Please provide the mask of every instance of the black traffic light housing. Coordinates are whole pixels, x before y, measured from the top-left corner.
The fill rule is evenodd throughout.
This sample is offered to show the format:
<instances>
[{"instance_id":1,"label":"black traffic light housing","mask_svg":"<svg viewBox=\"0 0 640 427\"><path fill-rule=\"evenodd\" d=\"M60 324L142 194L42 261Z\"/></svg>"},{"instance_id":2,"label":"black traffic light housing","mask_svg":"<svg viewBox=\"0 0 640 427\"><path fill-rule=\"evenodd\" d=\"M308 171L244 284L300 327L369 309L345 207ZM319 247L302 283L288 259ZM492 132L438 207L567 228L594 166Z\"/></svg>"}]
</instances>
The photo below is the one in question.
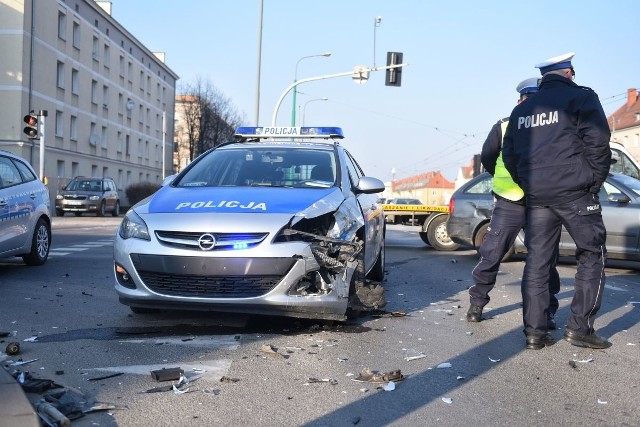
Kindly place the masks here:
<instances>
[{"instance_id":1,"label":"black traffic light housing","mask_svg":"<svg viewBox=\"0 0 640 427\"><path fill-rule=\"evenodd\" d=\"M401 83L402 67L397 67L386 70L385 85L390 86L400 87ZM403 57L403 53L399 52L387 52L387 59L386 66L397 65L402 64Z\"/></svg>"},{"instance_id":2,"label":"black traffic light housing","mask_svg":"<svg viewBox=\"0 0 640 427\"><path fill-rule=\"evenodd\" d=\"M24 116L24 121L27 125L23 130L29 139L35 139L39 138L38 125L38 117L33 111L28 114Z\"/></svg>"}]
</instances>

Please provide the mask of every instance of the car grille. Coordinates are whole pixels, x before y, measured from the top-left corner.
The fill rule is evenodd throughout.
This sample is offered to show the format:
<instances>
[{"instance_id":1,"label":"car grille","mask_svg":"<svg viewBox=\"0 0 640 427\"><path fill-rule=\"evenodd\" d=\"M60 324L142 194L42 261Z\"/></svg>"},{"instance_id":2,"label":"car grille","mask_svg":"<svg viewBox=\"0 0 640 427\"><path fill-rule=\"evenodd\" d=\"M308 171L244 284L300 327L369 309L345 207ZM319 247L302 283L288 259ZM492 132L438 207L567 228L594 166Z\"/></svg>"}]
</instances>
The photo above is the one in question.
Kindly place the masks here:
<instances>
[{"instance_id":1,"label":"car grille","mask_svg":"<svg viewBox=\"0 0 640 427\"><path fill-rule=\"evenodd\" d=\"M202 236L207 235L211 235L216 240L213 248L205 250L240 248L247 248L255 246L261 242L267 237L268 233L223 233L191 232L160 231L156 231L155 233L158 240L164 245L171 247L186 249L203 250L199 242Z\"/></svg>"},{"instance_id":2,"label":"car grille","mask_svg":"<svg viewBox=\"0 0 640 427\"><path fill-rule=\"evenodd\" d=\"M160 294L173 296L212 298L246 298L255 297L266 294L274 288L290 270L297 261L293 258L219 258L174 256L139 254L131 254L131 258L135 268L145 285L151 290Z\"/></svg>"},{"instance_id":3,"label":"car grille","mask_svg":"<svg viewBox=\"0 0 640 427\"><path fill-rule=\"evenodd\" d=\"M64 199L67 200L86 200L88 196L84 195L64 195Z\"/></svg>"},{"instance_id":4,"label":"car grille","mask_svg":"<svg viewBox=\"0 0 640 427\"><path fill-rule=\"evenodd\" d=\"M210 298L243 298L256 297L267 293L275 287L279 281L281 277L271 276L248 277L244 276L228 276L224 277L189 275L176 275L141 271L140 276L147 286L153 291L165 295L176 296Z\"/></svg>"}]
</instances>

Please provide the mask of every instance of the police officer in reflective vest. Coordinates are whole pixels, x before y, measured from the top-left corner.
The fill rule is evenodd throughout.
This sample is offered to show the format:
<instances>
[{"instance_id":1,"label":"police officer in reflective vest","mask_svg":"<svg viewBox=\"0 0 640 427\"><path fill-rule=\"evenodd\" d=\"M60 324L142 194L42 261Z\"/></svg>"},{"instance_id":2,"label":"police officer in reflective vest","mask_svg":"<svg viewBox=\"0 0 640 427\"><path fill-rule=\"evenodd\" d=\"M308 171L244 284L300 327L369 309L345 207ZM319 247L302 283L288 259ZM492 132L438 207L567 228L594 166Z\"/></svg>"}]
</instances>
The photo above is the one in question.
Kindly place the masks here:
<instances>
[{"instance_id":1,"label":"police officer in reflective vest","mask_svg":"<svg viewBox=\"0 0 640 427\"><path fill-rule=\"evenodd\" d=\"M522 282L524 330L528 348L541 348L555 342L547 332L547 314L549 310L549 266L553 261L553 254L563 225L576 243L577 271L575 277L575 293L570 307L571 311L563 337L573 345L598 349L610 347L611 343L597 335L594 329L594 318L601 305L605 279L604 267L606 258L606 232L602 218L598 194L610 168L611 152L609 146L610 133L606 117L597 95L592 89L576 85L573 81L575 73L571 62L574 52L552 58L537 65L543 77L537 95L513 109L503 143L503 157L506 168L526 194L527 223L525 233L525 242L528 251Z\"/></svg>"},{"instance_id":2,"label":"police officer in reflective vest","mask_svg":"<svg viewBox=\"0 0 640 427\"><path fill-rule=\"evenodd\" d=\"M470 298L470 307L467 313L467 322L481 322L483 309L490 300L489 293L494 287L501 260L513 245L516 237L525 224L525 213L524 192L513 180L504 166L502 158L502 141L508 122L508 117L497 122L492 128L482 147L481 157L482 165L493 177L493 191L495 199L495 204L486 237L479 248L480 260L472 272L474 284L469 290ZM555 267L555 258L550 267L550 297L547 324L548 329L556 329L554 317L559 304L555 295L560 291L560 282L559 275ZM539 78L534 77L523 81L515 88L520 95L518 102L519 104L538 91L538 84Z\"/></svg>"}]
</instances>

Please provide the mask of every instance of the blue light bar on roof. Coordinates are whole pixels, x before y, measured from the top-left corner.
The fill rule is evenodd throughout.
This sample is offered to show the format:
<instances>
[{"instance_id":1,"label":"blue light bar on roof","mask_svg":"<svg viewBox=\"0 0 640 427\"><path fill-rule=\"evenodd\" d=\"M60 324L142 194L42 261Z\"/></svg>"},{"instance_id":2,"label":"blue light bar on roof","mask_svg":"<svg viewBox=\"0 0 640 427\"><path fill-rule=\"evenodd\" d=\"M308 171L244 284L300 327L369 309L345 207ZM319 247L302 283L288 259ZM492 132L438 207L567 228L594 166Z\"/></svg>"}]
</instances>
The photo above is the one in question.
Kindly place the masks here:
<instances>
[{"instance_id":1,"label":"blue light bar on roof","mask_svg":"<svg viewBox=\"0 0 640 427\"><path fill-rule=\"evenodd\" d=\"M344 138L342 129L338 127L238 127L234 136L246 138L290 138L294 137L315 138Z\"/></svg>"}]
</instances>

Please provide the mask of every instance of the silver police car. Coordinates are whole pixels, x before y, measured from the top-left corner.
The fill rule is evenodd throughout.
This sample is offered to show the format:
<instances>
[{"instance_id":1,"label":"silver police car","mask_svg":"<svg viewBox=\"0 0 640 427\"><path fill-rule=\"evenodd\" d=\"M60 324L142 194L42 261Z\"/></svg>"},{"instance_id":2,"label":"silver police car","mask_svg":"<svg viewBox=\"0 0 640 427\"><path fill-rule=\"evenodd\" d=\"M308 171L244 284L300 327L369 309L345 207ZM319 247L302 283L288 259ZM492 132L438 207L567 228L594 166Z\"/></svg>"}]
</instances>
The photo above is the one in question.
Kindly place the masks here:
<instances>
[{"instance_id":1,"label":"silver police car","mask_svg":"<svg viewBox=\"0 0 640 427\"><path fill-rule=\"evenodd\" d=\"M20 256L27 265L43 265L48 258L51 241L51 225L49 192L47 188L37 177L36 173L26 160L21 157L4 150L0 150L0 258Z\"/></svg>"},{"instance_id":2,"label":"silver police car","mask_svg":"<svg viewBox=\"0 0 640 427\"><path fill-rule=\"evenodd\" d=\"M377 193L384 191L384 184L378 179L366 176L351 155L338 141L343 137L341 128L306 128L249 127L237 129L237 142L224 144L204 153L154 194L131 208L126 214L117 233L114 246L115 287L120 301L136 313L168 309L186 309L272 315L344 321L348 314L383 307L385 302L381 284L384 274L385 250L384 243L385 225L383 212Z\"/></svg>"}]
</instances>

